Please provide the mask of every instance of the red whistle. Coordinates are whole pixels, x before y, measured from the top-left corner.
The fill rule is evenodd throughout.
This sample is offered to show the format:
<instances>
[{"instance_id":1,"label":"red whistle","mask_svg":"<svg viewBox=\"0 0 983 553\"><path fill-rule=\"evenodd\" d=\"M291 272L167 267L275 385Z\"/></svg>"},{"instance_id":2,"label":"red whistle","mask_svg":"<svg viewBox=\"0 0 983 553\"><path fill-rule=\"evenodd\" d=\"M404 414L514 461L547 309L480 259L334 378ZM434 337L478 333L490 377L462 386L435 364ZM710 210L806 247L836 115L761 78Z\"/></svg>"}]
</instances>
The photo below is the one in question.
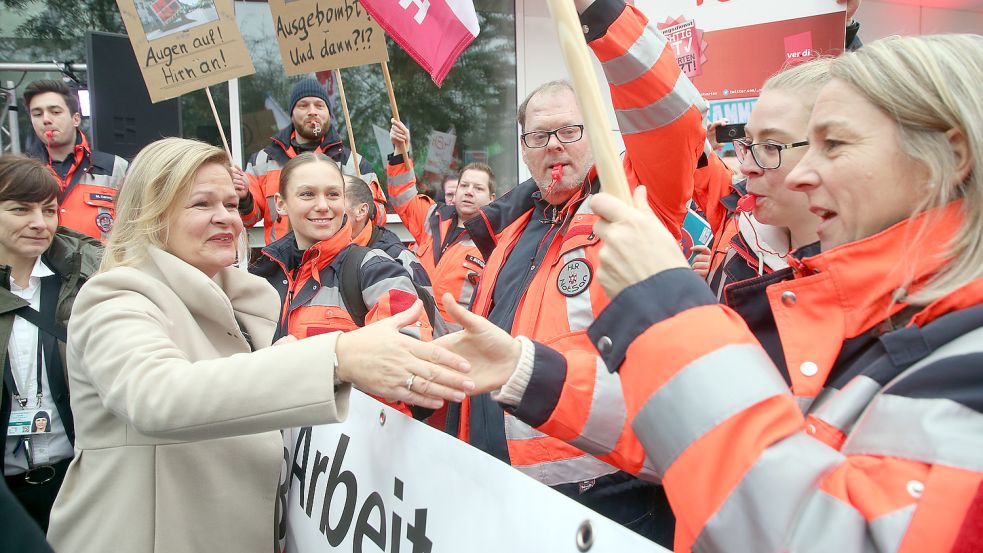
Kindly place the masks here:
<instances>
[{"instance_id":1,"label":"red whistle","mask_svg":"<svg viewBox=\"0 0 983 553\"><path fill-rule=\"evenodd\" d=\"M740 198L737 204L737 212L752 212L756 206L757 196L749 193L745 195Z\"/></svg>"},{"instance_id":2,"label":"red whistle","mask_svg":"<svg viewBox=\"0 0 983 553\"><path fill-rule=\"evenodd\" d=\"M554 182L560 180L562 176L562 165L558 164L552 167L551 177Z\"/></svg>"},{"instance_id":3,"label":"red whistle","mask_svg":"<svg viewBox=\"0 0 983 553\"><path fill-rule=\"evenodd\" d=\"M46 138L50 140L53 136L53 130L49 130L51 129L44 131Z\"/></svg>"}]
</instances>

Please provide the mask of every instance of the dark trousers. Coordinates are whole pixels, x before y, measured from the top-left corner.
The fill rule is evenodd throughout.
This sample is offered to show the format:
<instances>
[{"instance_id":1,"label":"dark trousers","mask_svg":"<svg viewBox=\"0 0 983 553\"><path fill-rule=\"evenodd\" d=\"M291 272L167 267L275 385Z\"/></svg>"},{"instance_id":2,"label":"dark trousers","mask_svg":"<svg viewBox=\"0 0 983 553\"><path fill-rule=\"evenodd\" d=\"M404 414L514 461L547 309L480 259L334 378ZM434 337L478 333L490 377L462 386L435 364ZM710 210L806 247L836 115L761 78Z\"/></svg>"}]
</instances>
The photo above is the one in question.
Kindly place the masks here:
<instances>
[{"instance_id":1,"label":"dark trousers","mask_svg":"<svg viewBox=\"0 0 983 553\"><path fill-rule=\"evenodd\" d=\"M662 546L671 550L673 546L675 525L675 519L663 488L660 486L648 484L620 489L613 493L594 496L590 494L572 498L612 520Z\"/></svg>"},{"instance_id":2,"label":"dark trousers","mask_svg":"<svg viewBox=\"0 0 983 553\"><path fill-rule=\"evenodd\" d=\"M5 476L6 483L10 490L28 513L37 523L45 533L47 532L50 512L54 501L62 484L71 459L67 459L54 464L55 474L51 480L42 484L31 484L26 481L24 473L9 476Z\"/></svg>"}]
</instances>

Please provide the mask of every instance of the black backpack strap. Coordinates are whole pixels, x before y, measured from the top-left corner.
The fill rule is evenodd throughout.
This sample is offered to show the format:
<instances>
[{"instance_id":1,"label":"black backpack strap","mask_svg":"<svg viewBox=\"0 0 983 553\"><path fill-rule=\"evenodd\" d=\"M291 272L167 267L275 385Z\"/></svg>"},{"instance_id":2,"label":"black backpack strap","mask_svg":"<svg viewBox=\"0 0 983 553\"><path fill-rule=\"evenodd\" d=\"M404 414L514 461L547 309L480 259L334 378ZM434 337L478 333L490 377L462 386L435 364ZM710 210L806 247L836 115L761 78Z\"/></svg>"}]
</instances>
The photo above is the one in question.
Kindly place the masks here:
<instances>
[{"instance_id":1,"label":"black backpack strap","mask_svg":"<svg viewBox=\"0 0 983 553\"><path fill-rule=\"evenodd\" d=\"M23 318L39 329L63 343L67 343L67 327L56 320L56 305L61 283L59 275L52 275L41 279L42 293L42 301L41 312L37 311L28 306L24 306L13 311L14 314Z\"/></svg>"},{"instance_id":2,"label":"black backpack strap","mask_svg":"<svg viewBox=\"0 0 983 553\"><path fill-rule=\"evenodd\" d=\"M360 268L363 261L370 249L362 246L354 245L346 254L339 276L339 288L341 297L350 316L358 327L363 327L365 323L365 318L368 313L368 309L364 302L360 277Z\"/></svg>"},{"instance_id":3,"label":"black backpack strap","mask_svg":"<svg viewBox=\"0 0 983 553\"><path fill-rule=\"evenodd\" d=\"M422 300L425 311L432 328L436 329L435 325L438 317L440 316L437 307L436 301L432 294L423 286L415 281L413 281L414 286L418 297ZM435 335L434 338L439 337Z\"/></svg>"}]
</instances>

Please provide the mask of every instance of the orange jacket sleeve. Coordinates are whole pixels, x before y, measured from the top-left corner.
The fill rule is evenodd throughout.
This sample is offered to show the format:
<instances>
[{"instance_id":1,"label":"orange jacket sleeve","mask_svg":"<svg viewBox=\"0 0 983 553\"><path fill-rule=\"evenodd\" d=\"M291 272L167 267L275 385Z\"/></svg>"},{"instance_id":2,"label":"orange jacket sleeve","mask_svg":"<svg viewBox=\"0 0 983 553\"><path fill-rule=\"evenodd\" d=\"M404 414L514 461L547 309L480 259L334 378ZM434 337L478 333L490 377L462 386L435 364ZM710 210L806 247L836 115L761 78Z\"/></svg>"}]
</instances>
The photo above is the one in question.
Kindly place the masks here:
<instances>
[{"instance_id":1,"label":"orange jacket sleeve","mask_svg":"<svg viewBox=\"0 0 983 553\"><path fill-rule=\"evenodd\" d=\"M703 151L706 135L702 120L707 108L699 92L680 70L671 47L653 23L637 9L619 0L598 0L581 15L588 31L589 45L601 63L609 84L614 109L626 149L624 167L631 187L640 184L646 185L650 203L654 211L677 239L693 190L694 174Z\"/></svg>"},{"instance_id":2,"label":"orange jacket sleeve","mask_svg":"<svg viewBox=\"0 0 983 553\"><path fill-rule=\"evenodd\" d=\"M420 243L429 238L426 229L426 222L436 203L427 196L418 193L415 175L411 160L403 161L403 156L395 156L390 158L387 168L387 187L391 204L416 242Z\"/></svg>"}]
</instances>

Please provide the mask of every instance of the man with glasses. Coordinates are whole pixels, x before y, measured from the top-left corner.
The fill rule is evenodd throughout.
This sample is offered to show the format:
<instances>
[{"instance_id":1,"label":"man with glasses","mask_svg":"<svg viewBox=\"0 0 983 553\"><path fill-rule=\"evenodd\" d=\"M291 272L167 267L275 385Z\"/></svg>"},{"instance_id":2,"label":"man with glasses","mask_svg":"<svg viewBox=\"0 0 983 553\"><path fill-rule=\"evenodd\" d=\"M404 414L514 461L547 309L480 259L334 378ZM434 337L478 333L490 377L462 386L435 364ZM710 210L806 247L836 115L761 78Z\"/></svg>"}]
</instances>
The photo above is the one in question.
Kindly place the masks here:
<instances>
[{"instance_id":1,"label":"man with glasses","mask_svg":"<svg viewBox=\"0 0 983 553\"><path fill-rule=\"evenodd\" d=\"M518 108L522 157L532 176L465 224L487 262L472 310L514 334L528 337L563 351L568 363L593 366L603 363L599 354L621 344L593 343L586 330L609 301L597 279L600 243L592 228L595 218L590 209L590 196L600 190L583 118L573 88L566 82L549 82L534 90ZM646 184L650 204L669 229L678 236L692 190L693 176L706 139L701 119L705 105L698 92L680 71L663 37L641 12L619 0L576 1L588 42L605 69L626 150L624 166L630 185ZM545 436L533 427L550 423L533 412L531 426L508 414L488 396L476 396L462 404L449 407L448 429L479 448L604 515L666 546L672 545L673 518L661 491L563 442ZM585 404L583 418L593 424L620 428L623 413L592 410ZM559 382L531 382L539 402L555 402L563 391Z\"/></svg>"}]
</instances>

